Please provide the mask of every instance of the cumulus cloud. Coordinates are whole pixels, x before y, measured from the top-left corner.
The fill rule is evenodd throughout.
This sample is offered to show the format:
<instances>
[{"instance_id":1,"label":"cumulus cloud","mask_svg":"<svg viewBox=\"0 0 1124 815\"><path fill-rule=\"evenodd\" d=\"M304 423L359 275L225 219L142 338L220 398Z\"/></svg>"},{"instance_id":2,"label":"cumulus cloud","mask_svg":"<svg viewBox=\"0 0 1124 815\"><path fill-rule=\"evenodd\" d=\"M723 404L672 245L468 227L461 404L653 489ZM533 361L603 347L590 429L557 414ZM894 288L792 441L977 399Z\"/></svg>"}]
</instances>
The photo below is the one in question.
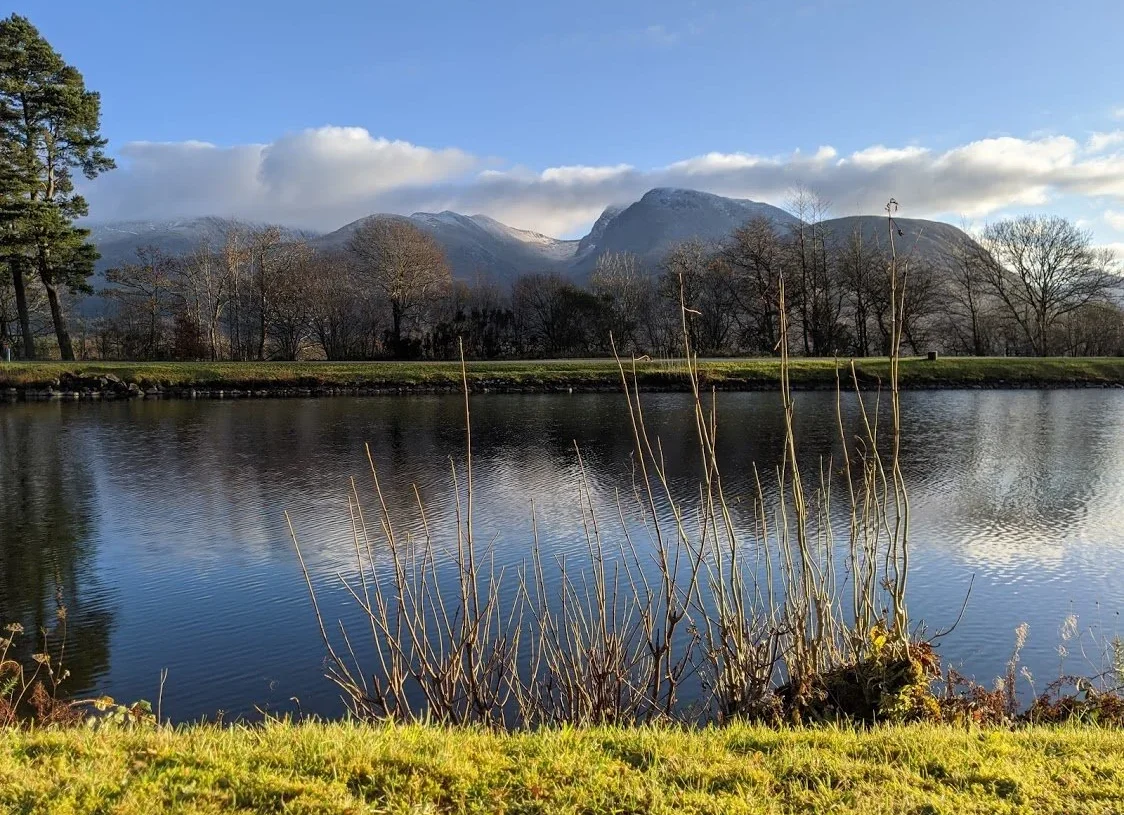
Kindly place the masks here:
<instances>
[{"instance_id":1,"label":"cumulus cloud","mask_svg":"<svg viewBox=\"0 0 1124 815\"><path fill-rule=\"evenodd\" d=\"M1088 151L1092 153L1097 153L1120 144L1124 144L1124 130L1117 130L1109 132L1094 132L1088 141L1087 146Z\"/></svg>"},{"instance_id":2,"label":"cumulus cloud","mask_svg":"<svg viewBox=\"0 0 1124 815\"><path fill-rule=\"evenodd\" d=\"M588 226L606 205L634 201L653 186L682 186L782 205L795 185L809 186L831 201L834 214L877 213L890 195L903 203L903 213L920 217L984 218L1007 209L1044 206L1056 197L1087 197L1124 208L1124 131L1097 133L1082 141L1065 135L987 138L939 151L919 145L899 146L876 144L845 154L830 146L785 154L707 153L646 170L628 165L527 168L486 162L457 148L438 149L376 137L361 128L325 127L282 136L270 144L222 147L200 142L127 144L120 152L120 167L86 186L92 212L98 220L220 215L328 230L373 212L456 211L487 214L512 225L555 235L574 235Z\"/></svg>"},{"instance_id":3,"label":"cumulus cloud","mask_svg":"<svg viewBox=\"0 0 1124 815\"><path fill-rule=\"evenodd\" d=\"M1109 226L1118 231L1124 232L1124 212L1111 210L1106 210L1104 213L1104 219Z\"/></svg>"},{"instance_id":4,"label":"cumulus cloud","mask_svg":"<svg viewBox=\"0 0 1124 815\"><path fill-rule=\"evenodd\" d=\"M441 182L460 176L477 167L478 159L458 149L433 149L371 136L365 129L352 127L325 127L285 135L270 144L225 148L202 142L159 143L134 141L121 149L120 169L100 177L86 189L94 214L100 219L126 219L216 215L323 228L359 217L388 193Z\"/></svg>"}]
</instances>

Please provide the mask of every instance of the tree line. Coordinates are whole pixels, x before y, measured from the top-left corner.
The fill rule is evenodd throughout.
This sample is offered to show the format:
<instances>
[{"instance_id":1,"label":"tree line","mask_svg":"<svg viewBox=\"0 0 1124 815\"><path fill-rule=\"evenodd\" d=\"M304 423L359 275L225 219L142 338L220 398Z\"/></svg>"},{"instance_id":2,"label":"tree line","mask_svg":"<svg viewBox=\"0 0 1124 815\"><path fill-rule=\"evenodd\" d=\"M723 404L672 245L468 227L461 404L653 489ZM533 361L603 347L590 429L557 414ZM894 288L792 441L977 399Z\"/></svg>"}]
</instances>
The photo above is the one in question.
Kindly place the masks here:
<instances>
[{"instance_id":1,"label":"tree line","mask_svg":"<svg viewBox=\"0 0 1124 815\"><path fill-rule=\"evenodd\" d=\"M602 254L584 285L553 272L524 274L505 286L486 279L455 281L440 245L405 219L376 217L363 222L341 249L324 252L275 228L230 232L222 246L204 246L185 256L168 256L155 249L139 249L136 260L107 273L110 314L84 327L82 353L103 358L210 360L372 359L377 358L446 359L456 357L461 340L469 358L597 357L613 353L665 356L679 353L685 324L693 349L701 355L774 355L785 341L791 353L811 356L887 354L893 327L888 274L891 233L875 239L858 229L840 236L806 214L797 224L782 227L764 218L751 219L716 247L692 240L678 245L654 266L629 253ZM1111 253L1097 249L1088 234L1061 217L1030 216L996 222L974 237L956 238L939 254L914 255L898 236L898 269L906 289L901 332L907 350L983 355L1104 355L1124 353L1124 315L1119 304L1120 282ZM781 338L780 289L784 284L788 336Z\"/></svg>"}]
</instances>

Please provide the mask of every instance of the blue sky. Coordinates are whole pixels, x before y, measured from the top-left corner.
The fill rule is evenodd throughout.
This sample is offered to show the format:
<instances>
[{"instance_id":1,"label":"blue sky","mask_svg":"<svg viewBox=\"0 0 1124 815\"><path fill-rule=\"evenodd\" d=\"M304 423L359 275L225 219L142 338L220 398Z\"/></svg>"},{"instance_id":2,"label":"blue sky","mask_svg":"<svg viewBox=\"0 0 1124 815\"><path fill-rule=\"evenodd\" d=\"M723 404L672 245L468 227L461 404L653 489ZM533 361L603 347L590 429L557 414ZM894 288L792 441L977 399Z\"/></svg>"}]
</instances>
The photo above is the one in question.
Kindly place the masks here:
<instances>
[{"instance_id":1,"label":"blue sky","mask_svg":"<svg viewBox=\"0 0 1124 815\"><path fill-rule=\"evenodd\" d=\"M1113 135L1124 129L1124 4L1116 0L1080 0L1076 2L819 0L784 2L362 2L358 0L159 3L58 0L21 9L103 97L103 126L122 167L88 188L94 217L221 214L290 221L327 228L375 209L454 208L484 211L516 225L567 234L579 234L603 206L666 182L779 203L794 182L822 188L838 214L866 211L893 194L910 214L977 220L1028 209L1052 209L1080 219L1105 242L1124 241L1124 138Z\"/></svg>"}]
</instances>

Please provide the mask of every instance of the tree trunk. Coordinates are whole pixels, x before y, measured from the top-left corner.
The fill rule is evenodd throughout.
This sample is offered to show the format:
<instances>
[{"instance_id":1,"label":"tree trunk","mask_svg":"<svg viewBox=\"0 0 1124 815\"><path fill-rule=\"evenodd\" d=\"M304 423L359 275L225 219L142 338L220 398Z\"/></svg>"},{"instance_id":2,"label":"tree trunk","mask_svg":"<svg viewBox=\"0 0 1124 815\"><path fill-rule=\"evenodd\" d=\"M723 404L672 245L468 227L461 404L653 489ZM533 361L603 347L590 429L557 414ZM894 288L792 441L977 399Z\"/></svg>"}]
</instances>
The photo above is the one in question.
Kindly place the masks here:
<instances>
[{"instance_id":1,"label":"tree trunk","mask_svg":"<svg viewBox=\"0 0 1124 815\"><path fill-rule=\"evenodd\" d=\"M263 294L260 301L259 330L259 340L257 352L257 359L260 361L265 359L265 351L267 327L266 310L266 300Z\"/></svg>"},{"instance_id":2,"label":"tree trunk","mask_svg":"<svg viewBox=\"0 0 1124 815\"><path fill-rule=\"evenodd\" d=\"M13 285L15 292L18 316L22 337L22 357L26 360L35 359L34 337L31 330L24 275L22 258L13 258L11 264Z\"/></svg>"},{"instance_id":3,"label":"tree trunk","mask_svg":"<svg viewBox=\"0 0 1124 815\"><path fill-rule=\"evenodd\" d=\"M401 353L401 336L402 310L397 302L392 302L392 338L393 348L392 352L393 356L398 357Z\"/></svg>"},{"instance_id":4,"label":"tree trunk","mask_svg":"<svg viewBox=\"0 0 1124 815\"><path fill-rule=\"evenodd\" d=\"M38 262L40 278L47 292L52 318L60 353L60 358L65 361L70 361L74 359L74 353L58 294L58 290L51 271L48 250L40 245Z\"/></svg>"},{"instance_id":5,"label":"tree trunk","mask_svg":"<svg viewBox=\"0 0 1124 815\"><path fill-rule=\"evenodd\" d=\"M71 361L75 359L71 340L66 325L65 316L63 315L56 285L44 281L50 307L61 359L65 361Z\"/></svg>"},{"instance_id":6,"label":"tree trunk","mask_svg":"<svg viewBox=\"0 0 1124 815\"><path fill-rule=\"evenodd\" d=\"M218 328L219 316L215 313L209 320L209 334L210 356L211 361L216 361L218 358L218 347L219 343L218 336Z\"/></svg>"},{"instance_id":7,"label":"tree trunk","mask_svg":"<svg viewBox=\"0 0 1124 815\"><path fill-rule=\"evenodd\" d=\"M259 336L257 358L260 361L265 359L265 352L267 328L267 288L265 258L264 251L258 262Z\"/></svg>"}]
</instances>

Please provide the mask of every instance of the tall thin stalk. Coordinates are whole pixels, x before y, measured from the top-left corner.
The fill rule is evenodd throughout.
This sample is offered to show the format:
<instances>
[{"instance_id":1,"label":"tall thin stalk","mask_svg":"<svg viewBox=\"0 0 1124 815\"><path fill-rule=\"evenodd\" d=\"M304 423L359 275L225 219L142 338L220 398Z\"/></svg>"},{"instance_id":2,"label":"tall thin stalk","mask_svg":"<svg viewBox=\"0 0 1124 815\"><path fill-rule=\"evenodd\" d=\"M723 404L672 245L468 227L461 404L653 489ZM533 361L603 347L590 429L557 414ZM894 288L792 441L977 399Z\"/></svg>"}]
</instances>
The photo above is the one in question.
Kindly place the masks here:
<instances>
[{"instance_id":1,"label":"tall thin stalk","mask_svg":"<svg viewBox=\"0 0 1124 815\"><path fill-rule=\"evenodd\" d=\"M816 480L806 479L799 457L784 281L780 282L778 302L784 438L773 494L752 467L753 524L747 529L734 518L719 464L719 426L716 393L706 390L691 341L695 309L680 286L684 368L688 377L701 473L695 497L674 490L660 440L648 428L635 360L616 358L633 442L634 489L617 491L615 507L598 507L578 444L575 494L586 546L581 556L551 555L532 503L530 551L516 566L498 567L493 539L483 548L477 544L471 401L463 348L461 358L465 426L463 470L451 459L454 534L443 548L441 527L432 527L416 487L418 525L394 523L370 448L367 453L379 516L370 528L354 481L348 498L357 576L338 577L367 620L374 670L366 672L345 628L333 637L323 623L313 581L294 530L290 528L326 649L329 675L342 690L352 712L364 718L510 726L544 724L614 724L747 717L775 719L848 713L836 686L848 676L864 699L886 691L885 675L869 678L870 667L909 658L909 626L906 607L909 507L900 460L901 415L898 381L905 289L893 243L893 201L887 207L891 233L890 283L893 318L890 370L890 450L880 451L878 398L868 407L853 362L849 374L858 399L859 431L850 434L844 416L842 378L836 380L836 428L842 448L847 546L837 546L832 507L833 461L822 462Z\"/></svg>"}]
</instances>

